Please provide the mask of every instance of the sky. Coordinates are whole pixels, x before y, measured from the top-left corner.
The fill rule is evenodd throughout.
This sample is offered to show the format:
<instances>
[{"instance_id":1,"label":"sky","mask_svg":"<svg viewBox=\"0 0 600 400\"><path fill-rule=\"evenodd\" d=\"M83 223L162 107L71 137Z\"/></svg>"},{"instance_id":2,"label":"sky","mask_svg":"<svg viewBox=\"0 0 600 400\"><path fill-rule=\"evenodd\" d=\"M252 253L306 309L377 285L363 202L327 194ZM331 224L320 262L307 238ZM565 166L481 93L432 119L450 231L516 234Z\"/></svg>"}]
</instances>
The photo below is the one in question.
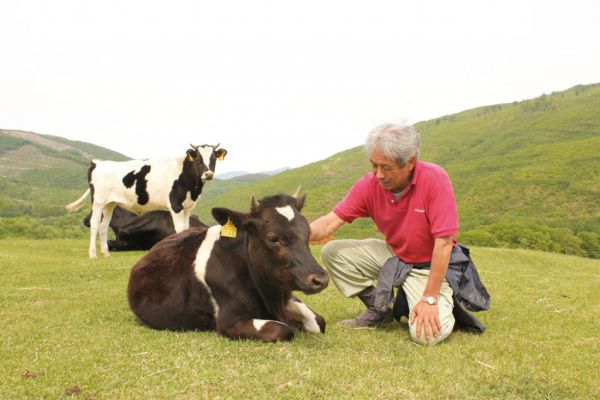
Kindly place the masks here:
<instances>
[{"instance_id":1,"label":"sky","mask_svg":"<svg viewBox=\"0 0 600 400\"><path fill-rule=\"evenodd\" d=\"M0 129L19 129L93 143L135 158L158 158L183 155L190 144L218 144L229 151L227 157L217 165L217 172L243 171L257 172L305 165L362 144L369 131L382 122L417 122L481 106L522 100L584 84L600 82L600 1L542 1L519 0L489 1L325 1L256 1L44 0L1 0L0 16Z\"/></svg>"}]
</instances>

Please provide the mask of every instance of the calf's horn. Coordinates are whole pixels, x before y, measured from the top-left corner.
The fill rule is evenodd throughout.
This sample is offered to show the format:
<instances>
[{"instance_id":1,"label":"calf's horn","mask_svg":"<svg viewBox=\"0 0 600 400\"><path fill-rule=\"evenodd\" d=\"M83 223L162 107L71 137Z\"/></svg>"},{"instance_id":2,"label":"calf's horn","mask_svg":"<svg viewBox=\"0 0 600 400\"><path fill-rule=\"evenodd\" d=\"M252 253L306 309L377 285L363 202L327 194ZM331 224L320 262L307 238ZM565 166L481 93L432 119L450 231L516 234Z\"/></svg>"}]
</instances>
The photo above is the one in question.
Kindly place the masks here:
<instances>
[{"instance_id":1,"label":"calf's horn","mask_svg":"<svg viewBox=\"0 0 600 400\"><path fill-rule=\"evenodd\" d=\"M253 211L258 209L260 205L260 202L256 200L256 199L253 193L251 196L251 210Z\"/></svg>"},{"instance_id":2,"label":"calf's horn","mask_svg":"<svg viewBox=\"0 0 600 400\"><path fill-rule=\"evenodd\" d=\"M300 184L292 196L293 197L297 200L301 197L300 196L302 189L302 185Z\"/></svg>"}]
</instances>

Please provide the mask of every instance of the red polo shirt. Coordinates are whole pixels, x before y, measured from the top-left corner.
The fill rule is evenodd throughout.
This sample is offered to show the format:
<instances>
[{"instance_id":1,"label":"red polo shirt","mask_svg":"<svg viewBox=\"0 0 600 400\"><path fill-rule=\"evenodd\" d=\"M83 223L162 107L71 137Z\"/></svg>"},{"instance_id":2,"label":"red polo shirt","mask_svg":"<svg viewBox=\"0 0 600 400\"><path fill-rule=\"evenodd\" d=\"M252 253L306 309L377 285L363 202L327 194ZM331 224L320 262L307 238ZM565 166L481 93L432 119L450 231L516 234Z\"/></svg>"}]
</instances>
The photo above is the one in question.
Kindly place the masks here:
<instances>
[{"instance_id":1,"label":"red polo shirt","mask_svg":"<svg viewBox=\"0 0 600 400\"><path fill-rule=\"evenodd\" d=\"M333 210L336 215L344 221L350 223L357 218L370 216L396 254L405 262L414 263L430 262L433 250L435 238L452 235L454 244L458 230L458 219L456 202L449 176L443 168L432 163L417 161L408 191L398 200L380 185L373 173L368 173L356 182L343 200L339 202Z\"/></svg>"}]
</instances>

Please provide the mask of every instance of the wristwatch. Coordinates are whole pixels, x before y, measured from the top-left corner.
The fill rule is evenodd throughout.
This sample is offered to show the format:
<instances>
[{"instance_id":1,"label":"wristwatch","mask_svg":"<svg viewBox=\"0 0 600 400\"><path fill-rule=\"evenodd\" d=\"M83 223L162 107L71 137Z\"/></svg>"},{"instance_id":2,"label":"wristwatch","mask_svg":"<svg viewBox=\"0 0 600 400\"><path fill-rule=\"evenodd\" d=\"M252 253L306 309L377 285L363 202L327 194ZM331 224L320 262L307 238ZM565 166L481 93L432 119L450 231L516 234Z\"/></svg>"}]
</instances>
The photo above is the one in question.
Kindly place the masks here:
<instances>
[{"instance_id":1,"label":"wristwatch","mask_svg":"<svg viewBox=\"0 0 600 400\"><path fill-rule=\"evenodd\" d=\"M436 305L438 304L438 300L437 297L431 296L422 296L421 300L430 305Z\"/></svg>"}]
</instances>

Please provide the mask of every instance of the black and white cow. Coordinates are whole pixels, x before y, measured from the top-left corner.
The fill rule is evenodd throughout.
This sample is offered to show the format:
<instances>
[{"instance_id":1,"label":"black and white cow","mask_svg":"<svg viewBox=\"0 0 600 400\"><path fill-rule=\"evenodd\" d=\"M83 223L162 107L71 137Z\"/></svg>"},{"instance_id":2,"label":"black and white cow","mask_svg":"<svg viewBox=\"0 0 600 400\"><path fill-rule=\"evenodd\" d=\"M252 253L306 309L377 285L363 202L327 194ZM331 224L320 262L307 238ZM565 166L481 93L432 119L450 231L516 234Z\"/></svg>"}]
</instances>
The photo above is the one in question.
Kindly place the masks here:
<instances>
[{"instance_id":1,"label":"black and white cow","mask_svg":"<svg viewBox=\"0 0 600 400\"><path fill-rule=\"evenodd\" d=\"M101 251L105 256L109 256L107 240L109 225L114 207L118 205L138 213L160 209L166 209L170 212L176 233L189 228L189 217L198 200L205 182L213 178L217 159L223 159L228 152L224 149L217 149L219 145L207 145L195 146L187 150L186 156L163 159L149 160L134 160L121 162L97 160L92 161L88 171L89 189L76 201L65 206L70 213L79 209L87 196L91 193L92 199L92 216L90 222L91 235L89 249L89 258L96 259L96 237L100 232L100 241Z\"/></svg>"},{"instance_id":2,"label":"black and white cow","mask_svg":"<svg viewBox=\"0 0 600 400\"><path fill-rule=\"evenodd\" d=\"M328 285L329 277L312 255L308 246L309 225L300 212L306 197L297 192L294 196L277 195L257 201L252 198L252 208L249 214L213 207L212 214L219 224L209 228L193 228L167 238L156 245L132 267L128 287L128 298L131 309L140 320L154 329L181 330L213 330L232 339L254 339L270 342L292 340L294 326L312 333L325 333L325 319L292 295L292 291L299 290L307 294L320 292Z\"/></svg>"},{"instance_id":3,"label":"black and white cow","mask_svg":"<svg viewBox=\"0 0 600 400\"><path fill-rule=\"evenodd\" d=\"M115 240L108 240L108 247L110 251L120 251L149 250L152 246L168 236L175 233L172 217L168 211L160 210L150 211L146 213L139 215L117 205L113 211L112 217L109 226L113 231L115 235ZM190 215L190 227L208 227L195 215ZM92 214L91 212L82 220L85 226L90 227L90 222Z\"/></svg>"}]
</instances>

